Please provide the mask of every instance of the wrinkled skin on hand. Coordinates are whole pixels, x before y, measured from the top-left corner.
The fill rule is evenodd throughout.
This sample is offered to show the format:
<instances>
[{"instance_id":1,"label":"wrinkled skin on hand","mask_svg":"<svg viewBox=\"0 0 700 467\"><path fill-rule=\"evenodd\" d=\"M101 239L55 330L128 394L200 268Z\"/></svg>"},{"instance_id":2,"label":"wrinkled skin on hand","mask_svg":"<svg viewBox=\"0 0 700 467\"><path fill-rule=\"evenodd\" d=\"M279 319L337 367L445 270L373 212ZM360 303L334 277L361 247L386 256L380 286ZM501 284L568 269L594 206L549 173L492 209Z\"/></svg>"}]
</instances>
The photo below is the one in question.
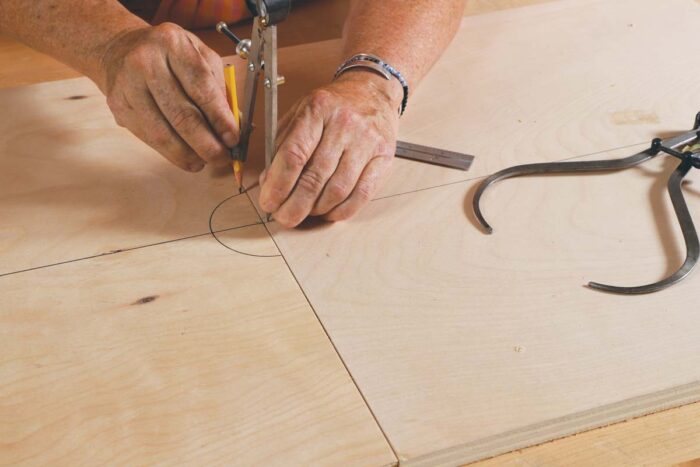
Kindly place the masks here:
<instances>
[{"instance_id":1,"label":"wrinkled skin on hand","mask_svg":"<svg viewBox=\"0 0 700 467\"><path fill-rule=\"evenodd\" d=\"M388 81L373 72L360 70L346 73L333 83L316 90L296 103L280 122L277 143L277 152L271 167L261 175L260 206L284 227L295 227L309 216L323 216L326 220L337 221L349 218L371 199L390 168L395 150L399 116L398 108L403 92L396 81ZM192 34L173 24L165 24L131 30L112 40L102 60L104 76L99 83L117 123L128 129L178 167L195 172L210 164L221 167L231 163L228 149L238 144L239 130L227 102L221 58Z\"/></svg>"},{"instance_id":2,"label":"wrinkled skin on hand","mask_svg":"<svg viewBox=\"0 0 700 467\"><path fill-rule=\"evenodd\" d=\"M109 45L102 59L104 77L98 84L107 97L107 101L118 125L128 129L178 167L195 173L208 164L221 167L231 162L227 149L237 145L239 130L227 102L221 58L194 35L174 24L165 23L160 25L131 30L115 38Z\"/></svg>"},{"instance_id":3,"label":"wrinkled skin on hand","mask_svg":"<svg viewBox=\"0 0 700 467\"><path fill-rule=\"evenodd\" d=\"M395 152L399 117L398 108L402 92L400 86L368 71L347 72L333 83L316 90L296 103L280 122L276 153L273 163L260 177L261 189L259 203L263 210L272 214L275 220L285 227L295 227L309 216L321 216L327 220L338 221L351 217L373 197L390 168Z\"/></svg>"}]
</instances>

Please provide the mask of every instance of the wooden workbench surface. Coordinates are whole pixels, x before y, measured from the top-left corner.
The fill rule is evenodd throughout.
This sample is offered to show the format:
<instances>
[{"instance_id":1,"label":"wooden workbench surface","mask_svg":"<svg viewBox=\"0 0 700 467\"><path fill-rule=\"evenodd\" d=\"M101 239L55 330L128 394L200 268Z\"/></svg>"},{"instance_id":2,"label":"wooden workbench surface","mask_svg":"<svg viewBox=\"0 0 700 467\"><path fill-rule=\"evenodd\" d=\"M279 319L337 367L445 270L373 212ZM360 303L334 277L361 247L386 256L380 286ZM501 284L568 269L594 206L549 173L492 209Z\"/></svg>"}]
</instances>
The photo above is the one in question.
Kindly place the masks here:
<instances>
[{"instance_id":1,"label":"wooden workbench surface","mask_svg":"<svg viewBox=\"0 0 700 467\"><path fill-rule=\"evenodd\" d=\"M290 462L387 464L395 459L383 434L401 460L413 460L464 442L468 423L486 430L507 424L503 413L449 414L456 406L411 398L401 388L425 387L430 381L414 380L420 369L439 385L426 393L454 402L465 396L465 380L440 374L439 362L411 354L412 336L425 336L427 321L408 312L395 322L378 312L396 304L359 302L323 277L343 277L346 286L371 290L377 278L354 275L352 263L379 255L366 245L352 261L332 249L340 243L353 252L353 240L388 251L381 239L401 225L413 232L396 240L403 244L398 262L413 272L399 287L418 281L426 290L438 287L414 267L445 273L452 261L482 261L471 252L464 258L433 249L440 261L404 253L434 240L427 226L445 224L473 190L473 183L460 184L463 174L429 168L417 172L413 164L400 162L380 198L352 224L301 232L271 232L334 343L330 343L282 260L231 256L205 235L209 213L230 192L229 179L216 174L188 175L169 169L150 150L114 127L93 85L81 80L2 92L3 105L26 108L0 125L16 160L3 159L1 275L107 253L100 257L0 278L0 293L15 313L0 314L6 343L21 334L25 339L2 349L19 365L37 365L27 383L12 382L12 407L22 407L23 420L34 420L32 433L15 424L0 434L19 436L10 455L42 457L48 442L59 442L54 425L73 420L57 401L72 401L86 417L72 418L90 428L60 442L66 461L81 453L74 448L91 443L111 461L160 460L165 446L182 459L195 452L211 462L242 454L247 442L255 445L241 461L262 463L263 446L277 445L270 455ZM644 7L629 27L630 44L612 28L595 31L566 68L585 76L578 89L568 89L559 76L540 76L539 86L562 102L571 94L581 99L563 105L563 115L578 115L576 121L553 124L551 110L532 93L519 93L494 63L453 48L425 84L404 123L401 137L420 143L448 145L480 155L469 179L513 163L575 156L640 144L661 132L688 129L699 87L674 73L635 82L635 67L609 62L612 79L586 71L592 60L612 60L617 52L604 46L612 38L622 48L643 40L647 50L674 37L653 39L644 36ZM478 245L484 261L513 256L528 244L527 270L542 260L537 241L567 256L568 279L557 286L560 304L598 310L606 304L584 289L567 296L589 271L634 281L669 267L653 263L670 251L659 243L652 212L644 210L649 201L636 173L583 180L573 186L580 196L555 197L572 186L566 179L505 185L487 201L489 206L511 206L494 217L500 236L482 240L469 223L443 231L443 243ZM482 465L626 465L672 463L700 457L700 405L692 404L482 461ZM223 205L213 221L225 244L250 254L278 255L247 198L235 198ZM639 216L618 219L621 227L632 222L642 232L628 248L619 247L605 264L592 261L595 223L617 217L610 205L595 202L597 193L608 194L615 184L629 189L623 201ZM334 41L290 49L281 54L291 82L313 86L335 62ZM499 54L498 46L526 52L523 40L545 40L536 33L510 36L513 43L492 42L482 31L516 28L523 19L505 12L474 20L461 32L463 44L483 40L480 50ZM695 330L681 308L692 300L695 281L657 299L636 302L635 314L646 307L650 321L659 311L650 304L674 304L659 325L673 328L674 318ZM282 296L274 311L258 316L268 297L256 284L245 284L246 299L237 300L235 290L221 296L223 286L263 272ZM504 341L512 359L532 359L535 370L549 340L543 328L540 342ZM203 450L176 438L186 423L208 421L195 427L198 439L215 439L223 434L232 442ZM132 455L110 450L110 442L139 434L161 448L139 447ZM484 125L519 137L491 149L489 140L471 132L486 114ZM487 99L469 99L484 110L459 113L466 105L454 96L468 96L473 93L511 104L500 112L486 112ZM0 85L21 83L32 61L52 63L39 55L29 56L25 65L0 73ZM693 369L681 352L663 381L680 385ZM466 351L448 329L432 328L442 352ZM576 257L568 244L556 245L561 235L576 235L583 225L585 249ZM541 231L526 232L509 254L508 243L528 218L544 223ZM541 1L473 2L471 13ZM123 434L101 425L112 416L133 414ZM295 387L304 368L314 368L324 384ZM95 382L94 392L75 393L73 382L57 383L66 372L78 381ZM646 255L628 275L614 267L641 249ZM202 392L185 411L173 406L185 388ZM421 115L437 114L456 118L426 132ZM523 61L503 65L525 77L537 69L539 63ZM603 378L591 366L567 368L563 359L558 376L589 371L589 378ZM649 88L688 89L688 103L670 93L648 96ZM207 297L191 316L171 316L171 310ZM312 73L293 64L310 53L321 58ZM618 341L621 360L640 343L646 331L640 325L638 338L625 347ZM98 386L107 380L123 382L123 401L114 400L114 388ZM447 76L454 95L428 96ZM679 333L676 350L692 349L692 334ZM53 63L47 79L60 79L73 73ZM242 387L263 405L225 394ZM282 94L284 107L306 87L293 86ZM439 307L446 324L459 322L446 302ZM4 39L0 51L25 56L22 48ZM641 392L657 390L639 373L636 386ZM464 76L462 58L484 66ZM227 368L236 368L241 381L220 380ZM360 388L360 395L334 351L336 347ZM178 356L158 355L173 342L178 342ZM544 36L550 8L537 13ZM443 184L452 184L435 195L431 191L402 195ZM59 139L53 155L34 151ZM128 316L148 312L139 329ZM93 294L70 289L76 280L84 283ZM663 353L667 347L648 336L648 345ZM406 363L409 367L387 379L379 377ZM576 48L574 31L571 45L564 39L551 47ZM546 276L558 267L543 262L538 267ZM404 326L405 343L388 334ZM201 375L194 370L213 360L217 364ZM573 223L566 216L574 206L582 211ZM629 147L595 157L628 155ZM271 413L267 420L254 419L263 406ZM289 417L281 415L290 404L301 409ZM668 208L660 188L654 204ZM523 368L514 360L507 381ZM234 317L222 303L238 303ZM260 391L260 380L280 382ZM663 164L649 169L668 174L669 167ZM623 93L609 84L630 83ZM97 146L103 152L96 165L93 157ZM672 242L673 232L664 232L661 240ZM422 407L432 412L430 416L411 410ZM36 333L36 323L44 323L45 332ZM152 200L133 208L135 199ZM280 354L279 341L291 342ZM418 299L417 310L431 309ZM576 26L565 21L550 28ZM361 322L368 312L372 328ZM484 337L493 328L485 320ZM108 365L107 377L96 374ZM341 423L331 413L343 413ZM214 395L217 405L206 406ZM503 267L517 272L517 264Z\"/></svg>"}]
</instances>

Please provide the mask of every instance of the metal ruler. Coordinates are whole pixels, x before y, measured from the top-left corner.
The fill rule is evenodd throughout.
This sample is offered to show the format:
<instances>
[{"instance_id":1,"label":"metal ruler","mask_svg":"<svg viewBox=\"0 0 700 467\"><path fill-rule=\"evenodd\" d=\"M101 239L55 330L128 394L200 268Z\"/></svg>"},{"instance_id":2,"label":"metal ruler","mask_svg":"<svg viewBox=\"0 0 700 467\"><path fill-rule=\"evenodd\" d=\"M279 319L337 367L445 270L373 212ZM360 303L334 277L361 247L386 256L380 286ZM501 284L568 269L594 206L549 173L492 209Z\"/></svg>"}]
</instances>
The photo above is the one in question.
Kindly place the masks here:
<instances>
[{"instance_id":1,"label":"metal ruler","mask_svg":"<svg viewBox=\"0 0 700 467\"><path fill-rule=\"evenodd\" d=\"M471 155L410 143L399 141L397 143L396 156L403 158L466 171L470 168L475 157Z\"/></svg>"}]
</instances>

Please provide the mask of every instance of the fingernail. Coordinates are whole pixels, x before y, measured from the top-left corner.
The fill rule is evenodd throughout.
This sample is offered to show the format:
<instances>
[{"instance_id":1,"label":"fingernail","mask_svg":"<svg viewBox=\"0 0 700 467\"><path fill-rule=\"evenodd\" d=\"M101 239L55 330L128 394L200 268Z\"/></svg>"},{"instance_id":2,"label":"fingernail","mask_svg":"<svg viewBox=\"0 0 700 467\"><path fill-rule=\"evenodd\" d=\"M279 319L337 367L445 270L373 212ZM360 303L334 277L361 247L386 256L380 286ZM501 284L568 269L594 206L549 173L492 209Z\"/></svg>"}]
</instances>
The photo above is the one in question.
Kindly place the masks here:
<instances>
[{"instance_id":1,"label":"fingernail","mask_svg":"<svg viewBox=\"0 0 700 467\"><path fill-rule=\"evenodd\" d=\"M224 143L227 147L231 148L235 146L236 146L237 142L238 142L236 137L235 136L232 132L225 132L222 137Z\"/></svg>"},{"instance_id":2,"label":"fingernail","mask_svg":"<svg viewBox=\"0 0 700 467\"><path fill-rule=\"evenodd\" d=\"M197 172L201 171L204 167L204 164L200 162L194 162L196 163L192 163L188 166L188 170L192 172Z\"/></svg>"}]
</instances>

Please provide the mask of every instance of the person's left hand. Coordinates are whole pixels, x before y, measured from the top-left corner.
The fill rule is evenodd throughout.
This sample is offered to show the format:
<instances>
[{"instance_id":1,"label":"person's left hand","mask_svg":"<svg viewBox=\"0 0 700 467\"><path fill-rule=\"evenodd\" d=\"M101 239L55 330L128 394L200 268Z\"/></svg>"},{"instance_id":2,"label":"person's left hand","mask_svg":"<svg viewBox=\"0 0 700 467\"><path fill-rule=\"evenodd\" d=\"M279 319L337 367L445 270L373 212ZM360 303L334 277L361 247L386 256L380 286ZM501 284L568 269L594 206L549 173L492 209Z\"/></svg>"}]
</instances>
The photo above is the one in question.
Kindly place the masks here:
<instances>
[{"instance_id":1,"label":"person's left hand","mask_svg":"<svg viewBox=\"0 0 700 467\"><path fill-rule=\"evenodd\" d=\"M280 123L277 141L277 152L270 168L261 174L259 205L284 227L295 227L310 215L322 216L331 222L349 218L371 199L391 165L395 151L399 117L398 109L403 92L397 82L388 81L371 71L358 70L345 73L332 83L313 92L296 103Z\"/></svg>"}]
</instances>

